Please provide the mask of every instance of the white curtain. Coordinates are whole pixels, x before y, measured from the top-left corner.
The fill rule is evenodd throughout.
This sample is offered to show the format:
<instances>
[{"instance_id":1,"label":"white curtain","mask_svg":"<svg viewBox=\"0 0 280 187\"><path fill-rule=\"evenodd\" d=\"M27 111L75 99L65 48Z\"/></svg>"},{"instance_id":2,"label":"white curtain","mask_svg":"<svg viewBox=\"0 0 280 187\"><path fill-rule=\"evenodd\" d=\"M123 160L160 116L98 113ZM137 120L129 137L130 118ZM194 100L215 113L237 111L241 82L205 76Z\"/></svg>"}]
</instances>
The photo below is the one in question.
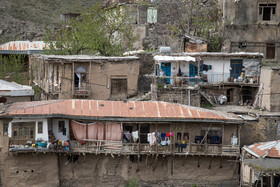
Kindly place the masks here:
<instances>
[{"instance_id":1,"label":"white curtain","mask_svg":"<svg viewBox=\"0 0 280 187\"><path fill-rule=\"evenodd\" d=\"M78 78L79 78L79 82L78 87L80 90L81 86L81 73L75 73Z\"/></svg>"}]
</instances>

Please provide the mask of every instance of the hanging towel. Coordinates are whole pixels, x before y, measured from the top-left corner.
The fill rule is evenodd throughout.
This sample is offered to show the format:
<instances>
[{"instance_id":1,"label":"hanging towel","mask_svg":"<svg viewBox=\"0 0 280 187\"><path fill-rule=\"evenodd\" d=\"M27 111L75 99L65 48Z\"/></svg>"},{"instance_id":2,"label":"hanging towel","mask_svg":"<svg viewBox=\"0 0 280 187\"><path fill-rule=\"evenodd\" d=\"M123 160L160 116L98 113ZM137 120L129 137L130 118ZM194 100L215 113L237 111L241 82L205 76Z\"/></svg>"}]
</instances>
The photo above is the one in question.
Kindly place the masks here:
<instances>
[{"instance_id":1,"label":"hanging towel","mask_svg":"<svg viewBox=\"0 0 280 187\"><path fill-rule=\"evenodd\" d=\"M174 133L172 132L170 132L170 136L174 136Z\"/></svg>"},{"instance_id":2,"label":"hanging towel","mask_svg":"<svg viewBox=\"0 0 280 187\"><path fill-rule=\"evenodd\" d=\"M166 133L161 133L161 138L164 139L165 139L166 135Z\"/></svg>"},{"instance_id":3,"label":"hanging towel","mask_svg":"<svg viewBox=\"0 0 280 187\"><path fill-rule=\"evenodd\" d=\"M170 133L166 133L166 137L170 137Z\"/></svg>"},{"instance_id":4,"label":"hanging towel","mask_svg":"<svg viewBox=\"0 0 280 187\"><path fill-rule=\"evenodd\" d=\"M133 141L136 142L137 141L139 137L138 136L138 131L133 131L132 134Z\"/></svg>"},{"instance_id":5,"label":"hanging towel","mask_svg":"<svg viewBox=\"0 0 280 187\"><path fill-rule=\"evenodd\" d=\"M148 133L147 139L150 145L151 146L155 145L156 141L156 139L155 132L151 133Z\"/></svg>"}]
</instances>

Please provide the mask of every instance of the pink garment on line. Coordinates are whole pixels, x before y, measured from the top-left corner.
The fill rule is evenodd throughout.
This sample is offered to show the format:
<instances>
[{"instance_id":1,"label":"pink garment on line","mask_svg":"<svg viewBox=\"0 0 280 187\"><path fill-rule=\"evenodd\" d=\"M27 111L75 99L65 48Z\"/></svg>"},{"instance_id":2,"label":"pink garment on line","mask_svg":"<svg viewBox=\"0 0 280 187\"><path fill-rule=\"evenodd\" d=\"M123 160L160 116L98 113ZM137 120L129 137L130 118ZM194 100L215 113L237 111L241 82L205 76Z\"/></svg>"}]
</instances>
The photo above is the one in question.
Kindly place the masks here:
<instances>
[{"instance_id":1,"label":"pink garment on line","mask_svg":"<svg viewBox=\"0 0 280 187\"><path fill-rule=\"evenodd\" d=\"M106 140L117 141L121 141L122 139L122 135L121 124L106 124L106 128L105 137Z\"/></svg>"}]
</instances>

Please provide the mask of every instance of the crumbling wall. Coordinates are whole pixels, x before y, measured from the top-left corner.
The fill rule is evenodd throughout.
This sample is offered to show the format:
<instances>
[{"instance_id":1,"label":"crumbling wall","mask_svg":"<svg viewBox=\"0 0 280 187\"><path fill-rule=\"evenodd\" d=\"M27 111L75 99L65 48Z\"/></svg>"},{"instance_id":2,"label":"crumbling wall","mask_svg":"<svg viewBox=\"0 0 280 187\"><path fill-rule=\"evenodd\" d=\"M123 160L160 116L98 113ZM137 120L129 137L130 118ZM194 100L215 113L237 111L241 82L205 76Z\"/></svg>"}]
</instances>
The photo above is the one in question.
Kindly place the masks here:
<instances>
[{"instance_id":1,"label":"crumbling wall","mask_svg":"<svg viewBox=\"0 0 280 187\"><path fill-rule=\"evenodd\" d=\"M159 186L191 186L195 184L198 185L216 186L220 183L223 183L229 181L236 185L238 177L237 172L237 166L233 162L229 162L227 158L217 157L196 157L190 156L186 157L172 156L158 156L157 160L155 156L141 156L139 164L136 156L129 157L104 155L81 155L76 163L63 164L67 161L67 157L62 157L61 168L61 186L92 186L94 183L94 186L123 186L133 179L136 179L140 185Z\"/></svg>"},{"instance_id":2,"label":"crumbling wall","mask_svg":"<svg viewBox=\"0 0 280 187\"><path fill-rule=\"evenodd\" d=\"M137 55L137 57L139 57L140 66L138 82L138 91L141 93L146 93L150 91L151 90L152 78L152 77L143 76L149 74L150 75L154 73L154 66L155 64L153 58L153 54L151 53L142 53Z\"/></svg>"},{"instance_id":3,"label":"crumbling wall","mask_svg":"<svg viewBox=\"0 0 280 187\"><path fill-rule=\"evenodd\" d=\"M163 88L159 89L158 87L157 92L157 100L159 101L163 101L182 104L189 105L189 91L190 91L190 105L193 106L200 107L200 99L201 99L199 91L197 90L188 90L185 88L180 88L182 89L176 88Z\"/></svg>"},{"instance_id":4,"label":"crumbling wall","mask_svg":"<svg viewBox=\"0 0 280 187\"><path fill-rule=\"evenodd\" d=\"M280 133L276 132L278 131L278 124L280 121L280 117L274 116L268 117L262 116L264 117L260 117L258 121L249 121L244 124L241 129L241 145L250 145L257 142L264 142L268 141L279 140L280 138Z\"/></svg>"}]
</instances>

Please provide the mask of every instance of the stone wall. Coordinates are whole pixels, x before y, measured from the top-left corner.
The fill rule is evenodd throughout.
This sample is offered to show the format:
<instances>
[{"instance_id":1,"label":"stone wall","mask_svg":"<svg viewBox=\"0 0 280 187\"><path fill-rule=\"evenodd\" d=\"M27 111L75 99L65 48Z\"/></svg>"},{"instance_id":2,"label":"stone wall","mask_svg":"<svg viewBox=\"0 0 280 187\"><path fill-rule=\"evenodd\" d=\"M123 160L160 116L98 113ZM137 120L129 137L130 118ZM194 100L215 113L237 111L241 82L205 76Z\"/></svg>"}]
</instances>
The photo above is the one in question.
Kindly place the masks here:
<instances>
[{"instance_id":1,"label":"stone wall","mask_svg":"<svg viewBox=\"0 0 280 187\"><path fill-rule=\"evenodd\" d=\"M199 91L197 90L188 90L185 88L163 88L159 89L158 87L157 91L157 95L156 100L160 101L164 101L168 102L177 103L188 105L189 105L189 91L190 91L190 105L193 106L200 107L200 99L201 99Z\"/></svg>"},{"instance_id":2,"label":"stone wall","mask_svg":"<svg viewBox=\"0 0 280 187\"><path fill-rule=\"evenodd\" d=\"M277 132L278 124L280 121L280 117L276 116L261 116L258 121L245 123L241 128L241 145L250 145L257 142L264 142L268 141L279 140L280 138L280 133Z\"/></svg>"}]
</instances>

